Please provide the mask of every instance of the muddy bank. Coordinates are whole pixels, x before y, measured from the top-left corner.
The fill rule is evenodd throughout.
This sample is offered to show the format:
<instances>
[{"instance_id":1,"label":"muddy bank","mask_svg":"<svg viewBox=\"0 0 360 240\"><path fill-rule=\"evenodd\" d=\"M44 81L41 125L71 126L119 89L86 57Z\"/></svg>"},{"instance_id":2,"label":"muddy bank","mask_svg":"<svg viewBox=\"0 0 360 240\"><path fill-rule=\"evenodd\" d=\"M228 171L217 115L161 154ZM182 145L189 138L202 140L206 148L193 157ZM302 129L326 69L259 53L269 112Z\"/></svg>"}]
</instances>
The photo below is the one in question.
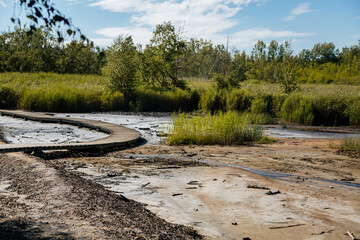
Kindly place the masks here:
<instances>
[{"instance_id":1,"label":"muddy bank","mask_svg":"<svg viewBox=\"0 0 360 240\"><path fill-rule=\"evenodd\" d=\"M62 160L67 170L77 172L85 178L97 183L114 192L146 204L148 209L167 221L192 227L211 239L323 239L349 239L344 233L351 230L356 236L360 236L360 188L313 179L331 180L347 183L360 183L360 160L336 154L336 151L328 147L330 140L318 139L285 139L275 144L230 147L224 146L186 146L182 147L162 145L156 146L143 146L118 152L110 153L100 158L69 158ZM272 173L291 174L289 179L271 179L237 168L218 165L210 165L199 162L199 160L208 162L228 164L247 167L261 171Z\"/></svg>"},{"instance_id":2,"label":"muddy bank","mask_svg":"<svg viewBox=\"0 0 360 240\"><path fill-rule=\"evenodd\" d=\"M78 175L65 170L61 162L55 161L45 161L32 156L17 153L0 155L0 239L199 239L203 238L190 228L183 226L169 223L157 217L147 209L142 204L107 190L97 184L80 177Z\"/></svg>"}]
</instances>

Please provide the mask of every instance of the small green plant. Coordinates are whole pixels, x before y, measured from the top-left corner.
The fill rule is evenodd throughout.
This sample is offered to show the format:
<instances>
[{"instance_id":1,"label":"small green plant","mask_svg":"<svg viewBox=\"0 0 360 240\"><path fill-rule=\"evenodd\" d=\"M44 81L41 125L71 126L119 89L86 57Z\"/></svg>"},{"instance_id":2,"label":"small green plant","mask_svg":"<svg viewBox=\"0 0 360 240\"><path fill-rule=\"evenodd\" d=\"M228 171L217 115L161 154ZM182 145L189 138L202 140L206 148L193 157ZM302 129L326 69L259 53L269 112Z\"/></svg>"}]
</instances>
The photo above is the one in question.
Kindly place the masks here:
<instances>
[{"instance_id":1,"label":"small green plant","mask_svg":"<svg viewBox=\"0 0 360 240\"><path fill-rule=\"evenodd\" d=\"M219 112L213 115L208 114L201 116L192 116L188 114L181 113L173 115L173 122L169 130L169 143L177 145L186 144L218 144L225 145L242 144L254 142L267 142L266 137L263 133L262 129L255 125L250 125L249 114L241 114L234 112L227 112L225 113Z\"/></svg>"},{"instance_id":2,"label":"small green plant","mask_svg":"<svg viewBox=\"0 0 360 240\"><path fill-rule=\"evenodd\" d=\"M341 142L340 149L345 150L349 150L354 151L360 153L360 138L344 138Z\"/></svg>"}]
</instances>

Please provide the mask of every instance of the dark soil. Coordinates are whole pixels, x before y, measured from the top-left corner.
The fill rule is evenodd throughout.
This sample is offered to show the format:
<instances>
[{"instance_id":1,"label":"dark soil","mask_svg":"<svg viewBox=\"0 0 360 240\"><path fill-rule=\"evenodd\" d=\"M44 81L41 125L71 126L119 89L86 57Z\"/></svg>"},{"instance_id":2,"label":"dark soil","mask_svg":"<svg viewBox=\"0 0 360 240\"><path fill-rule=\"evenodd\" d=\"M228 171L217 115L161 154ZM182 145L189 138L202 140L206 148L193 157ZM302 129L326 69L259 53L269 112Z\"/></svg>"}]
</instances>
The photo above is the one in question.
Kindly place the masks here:
<instances>
[{"instance_id":1,"label":"dark soil","mask_svg":"<svg viewBox=\"0 0 360 240\"><path fill-rule=\"evenodd\" d=\"M61 162L43 160L39 158L22 154L0 154L0 183L11 185L0 190L0 239L203 239L194 229L180 225L171 224L157 217L141 204L109 191L98 185L82 178L75 173L67 172Z\"/></svg>"}]
</instances>

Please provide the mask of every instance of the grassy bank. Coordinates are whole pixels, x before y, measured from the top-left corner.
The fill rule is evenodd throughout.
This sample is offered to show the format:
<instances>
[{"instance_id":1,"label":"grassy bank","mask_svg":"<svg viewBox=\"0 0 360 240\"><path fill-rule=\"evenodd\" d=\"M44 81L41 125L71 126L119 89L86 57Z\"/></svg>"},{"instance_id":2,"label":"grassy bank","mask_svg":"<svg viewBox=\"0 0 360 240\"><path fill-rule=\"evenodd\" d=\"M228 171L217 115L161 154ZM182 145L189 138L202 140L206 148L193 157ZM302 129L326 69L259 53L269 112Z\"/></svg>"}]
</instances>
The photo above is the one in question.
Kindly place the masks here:
<instances>
[{"instance_id":1,"label":"grassy bank","mask_svg":"<svg viewBox=\"0 0 360 240\"><path fill-rule=\"evenodd\" d=\"M176 110L192 111L197 109L200 96L196 90L187 91L183 90L165 91L160 92L152 89L143 88L136 91L133 95L131 99L125 99L123 94L119 92L113 92L107 88L108 84L107 79L101 76L93 75L60 74L48 73L0 73L0 108L12 109L19 108L31 111L75 112L108 111L156 111L171 112Z\"/></svg>"},{"instance_id":2,"label":"grassy bank","mask_svg":"<svg viewBox=\"0 0 360 240\"><path fill-rule=\"evenodd\" d=\"M260 84L248 82L243 84L241 89L236 89L228 91L217 92L214 90L204 92L201 96L199 105L202 110L206 112L227 111L249 111L255 113L262 113L291 122L309 125L360 125L360 86L332 85L301 85L300 89L288 95L283 93L279 85L273 84Z\"/></svg>"},{"instance_id":3,"label":"grassy bank","mask_svg":"<svg viewBox=\"0 0 360 240\"><path fill-rule=\"evenodd\" d=\"M263 134L263 132L257 125L249 125L257 118L248 114L241 114L234 112L227 112L225 113L219 112L215 114L206 114L202 116L192 116L188 114L181 113L177 115L173 115L173 123L169 130L169 143L177 145L186 144L199 144L203 145L210 144L220 144L224 145L243 144L253 142L265 142L270 140Z\"/></svg>"},{"instance_id":4,"label":"grassy bank","mask_svg":"<svg viewBox=\"0 0 360 240\"><path fill-rule=\"evenodd\" d=\"M189 112L199 110L206 112L228 111L249 112L278 118L286 121L310 125L360 125L360 86L313 84L300 85L300 89L288 95L284 94L278 84L270 84L253 81L243 82L240 89L217 91L213 88L211 80L188 79L190 90L156 91L150 88L143 87L138 89L130 99L125 99L123 94L118 92L112 92L107 88L108 83L106 78L95 75L79 75L44 73L0 73L0 108L14 109L19 108L31 111L81 112L102 111L160 111L165 112L182 111Z\"/></svg>"}]
</instances>

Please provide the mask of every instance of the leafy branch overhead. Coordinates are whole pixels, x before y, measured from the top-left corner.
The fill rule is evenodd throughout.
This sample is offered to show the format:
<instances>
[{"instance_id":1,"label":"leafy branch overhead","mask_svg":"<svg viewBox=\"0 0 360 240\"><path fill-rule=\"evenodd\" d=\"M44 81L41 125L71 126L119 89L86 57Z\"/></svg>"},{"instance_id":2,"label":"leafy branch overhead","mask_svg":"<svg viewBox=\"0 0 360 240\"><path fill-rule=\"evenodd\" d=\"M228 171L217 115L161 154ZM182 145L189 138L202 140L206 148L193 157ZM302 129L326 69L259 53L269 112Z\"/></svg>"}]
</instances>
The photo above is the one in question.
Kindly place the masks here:
<instances>
[{"instance_id":1,"label":"leafy branch overhead","mask_svg":"<svg viewBox=\"0 0 360 240\"><path fill-rule=\"evenodd\" d=\"M81 40L89 42L89 39L82 33L80 29L76 27L71 23L71 19L67 17L57 9L56 9L54 4L49 0L20 0L15 2L15 4L19 4L20 10L24 10L25 16L30 22L28 26L28 34L32 35L38 28L42 25L54 30L56 33L58 42L64 42L64 36L62 26L64 26L66 30L66 35L74 37L79 36ZM21 21L19 16L12 16L11 21L15 24L22 26ZM23 25L26 26L26 23Z\"/></svg>"}]
</instances>

